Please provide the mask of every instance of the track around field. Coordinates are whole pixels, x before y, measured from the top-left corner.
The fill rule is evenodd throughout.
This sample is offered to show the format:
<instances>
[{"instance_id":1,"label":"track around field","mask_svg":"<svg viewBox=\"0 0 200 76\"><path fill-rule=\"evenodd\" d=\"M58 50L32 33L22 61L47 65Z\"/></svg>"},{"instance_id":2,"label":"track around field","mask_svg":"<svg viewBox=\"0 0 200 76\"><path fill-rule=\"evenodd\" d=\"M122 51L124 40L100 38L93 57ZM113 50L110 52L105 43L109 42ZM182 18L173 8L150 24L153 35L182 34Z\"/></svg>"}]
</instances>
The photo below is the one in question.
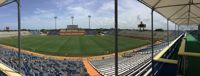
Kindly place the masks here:
<instances>
[{"instance_id":1,"label":"track around field","mask_svg":"<svg viewBox=\"0 0 200 76\"><path fill-rule=\"evenodd\" d=\"M87 59L83 59L82 62L83 60L83 64L84 64L86 69L90 76L102 76L92 67Z\"/></svg>"},{"instance_id":2,"label":"track around field","mask_svg":"<svg viewBox=\"0 0 200 76\"><path fill-rule=\"evenodd\" d=\"M35 52L27 50L21 49L21 52L27 53L33 55L37 56L51 59L66 60L81 60L85 59L92 60L98 60L103 58L107 59L106 58L114 57L114 53L105 55L94 56L80 57L76 56L78 57L73 57L59 56L54 56L50 55L42 54ZM6 45L2 44L0 44L0 47L9 49L13 51L18 51L18 48ZM148 45L141 47L129 50L121 52L119 52L119 56L120 58L122 54L126 52L131 52L135 51L140 48L144 48Z\"/></svg>"}]
</instances>

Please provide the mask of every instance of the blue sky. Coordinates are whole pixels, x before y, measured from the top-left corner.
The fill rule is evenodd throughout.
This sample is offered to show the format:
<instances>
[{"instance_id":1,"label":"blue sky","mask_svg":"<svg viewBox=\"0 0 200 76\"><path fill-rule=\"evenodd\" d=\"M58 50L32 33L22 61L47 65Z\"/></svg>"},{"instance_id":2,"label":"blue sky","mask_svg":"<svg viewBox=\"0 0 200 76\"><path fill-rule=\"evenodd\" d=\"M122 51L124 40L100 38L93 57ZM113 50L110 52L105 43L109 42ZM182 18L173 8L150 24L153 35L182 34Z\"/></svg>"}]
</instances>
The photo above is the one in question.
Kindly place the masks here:
<instances>
[{"instance_id":1,"label":"blue sky","mask_svg":"<svg viewBox=\"0 0 200 76\"><path fill-rule=\"evenodd\" d=\"M71 24L71 20L70 17L74 15L74 24L78 24L80 28L88 28L88 15L91 15L91 28L110 28L114 27L114 1L112 0L21 0L21 10L22 24L22 28L35 29L53 29L54 27L54 16L58 16L57 23L57 27L60 28L66 28L67 25ZM136 0L119 0L119 28L132 29L137 29L137 25L139 24L141 20L146 24L148 29L150 28L150 14L151 10L147 7L140 3ZM17 14L16 3L13 3L3 7L0 7L0 29L2 29L8 26L12 29L16 29L17 27ZM166 22L167 20L158 14L156 12L154 21L155 23L155 28L161 28L165 29L166 27ZM170 29L174 29L174 24L170 23Z\"/></svg>"}]
</instances>

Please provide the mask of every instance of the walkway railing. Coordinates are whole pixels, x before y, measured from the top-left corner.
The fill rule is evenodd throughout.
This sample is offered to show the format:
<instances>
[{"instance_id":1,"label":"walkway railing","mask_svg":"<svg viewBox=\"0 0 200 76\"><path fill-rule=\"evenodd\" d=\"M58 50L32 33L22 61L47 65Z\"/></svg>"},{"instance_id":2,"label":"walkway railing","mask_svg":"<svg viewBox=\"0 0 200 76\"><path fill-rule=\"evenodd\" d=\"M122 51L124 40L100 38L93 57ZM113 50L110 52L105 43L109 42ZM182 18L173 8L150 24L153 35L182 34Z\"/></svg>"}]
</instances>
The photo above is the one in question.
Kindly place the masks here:
<instances>
[{"instance_id":1,"label":"walkway railing","mask_svg":"<svg viewBox=\"0 0 200 76\"><path fill-rule=\"evenodd\" d=\"M176 45L177 42L180 41L184 34L182 34L178 37L167 46L159 53L154 57L154 60L158 62L161 62L173 64L177 64L178 62L178 61L173 59L161 58L171 49L172 49L173 46Z\"/></svg>"},{"instance_id":2,"label":"walkway railing","mask_svg":"<svg viewBox=\"0 0 200 76\"><path fill-rule=\"evenodd\" d=\"M197 71L200 67L198 64L195 63L198 63L200 60L199 61L200 56L200 53L194 51L198 50L197 51L199 50L198 44L199 46L197 39L196 41L194 37L193 39L195 40L187 40L187 36L190 34L186 33L185 33L180 46L178 54L179 56L178 62L179 60L178 65L178 70L177 74L179 75L190 76L194 76L199 75L199 72ZM193 45L190 44L193 43ZM188 45L187 43L188 41Z\"/></svg>"},{"instance_id":3,"label":"walkway railing","mask_svg":"<svg viewBox=\"0 0 200 76\"><path fill-rule=\"evenodd\" d=\"M154 67L155 71L154 72L154 76L175 76L177 73L176 69L177 71L178 58L178 51L180 44L181 41L184 36L184 34L182 34L180 35L167 46L160 52L154 57Z\"/></svg>"}]
</instances>

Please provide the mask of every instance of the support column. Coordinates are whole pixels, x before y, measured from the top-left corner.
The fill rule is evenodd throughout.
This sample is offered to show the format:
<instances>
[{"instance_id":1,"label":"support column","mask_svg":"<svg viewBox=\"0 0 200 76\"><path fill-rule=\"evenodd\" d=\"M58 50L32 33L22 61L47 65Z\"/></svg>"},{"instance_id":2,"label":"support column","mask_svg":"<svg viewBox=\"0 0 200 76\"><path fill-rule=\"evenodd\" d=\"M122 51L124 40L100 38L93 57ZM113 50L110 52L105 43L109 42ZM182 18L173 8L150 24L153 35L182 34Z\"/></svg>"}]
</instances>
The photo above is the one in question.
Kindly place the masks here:
<instances>
[{"instance_id":1,"label":"support column","mask_svg":"<svg viewBox=\"0 0 200 76\"><path fill-rule=\"evenodd\" d=\"M176 29L176 23L175 26L175 31L174 31L176 34L177 36Z\"/></svg>"},{"instance_id":2,"label":"support column","mask_svg":"<svg viewBox=\"0 0 200 76\"><path fill-rule=\"evenodd\" d=\"M22 72L21 71L21 18L20 14L21 16L20 9L21 5L20 4L20 0L17 0L17 7L18 11L17 9L18 13L18 54L19 62L18 67L19 65L18 71L21 75Z\"/></svg>"},{"instance_id":3,"label":"support column","mask_svg":"<svg viewBox=\"0 0 200 76\"><path fill-rule=\"evenodd\" d=\"M179 26L181 25L178 25L178 36L179 34Z\"/></svg>"},{"instance_id":4,"label":"support column","mask_svg":"<svg viewBox=\"0 0 200 76\"><path fill-rule=\"evenodd\" d=\"M115 12L115 18L114 16L115 20L114 18L115 22L115 43L114 48L115 46L114 50L115 48L115 76L118 76L118 0L115 0L114 4Z\"/></svg>"},{"instance_id":5,"label":"support column","mask_svg":"<svg viewBox=\"0 0 200 76\"><path fill-rule=\"evenodd\" d=\"M167 19L167 42L169 46L169 19Z\"/></svg>"},{"instance_id":6,"label":"support column","mask_svg":"<svg viewBox=\"0 0 200 76\"><path fill-rule=\"evenodd\" d=\"M198 31L197 29L198 38L199 43L200 41L200 25L198 25Z\"/></svg>"},{"instance_id":7,"label":"support column","mask_svg":"<svg viewBox=\"0 0 200 76\"><path fill-rule=\"evenodd\" d=\"M154 26L153 19L153 15L154 9L152 9L151 14L151 42L152 54L151 52L152 56L151 55L152 59L151 57L152 63L152 76L154 76L154 59L153 61L154 53L154 49L153 45L154 41L154 36L153 32L154 34L154 29L153 24Z\"/></svg>"}]
</instances>

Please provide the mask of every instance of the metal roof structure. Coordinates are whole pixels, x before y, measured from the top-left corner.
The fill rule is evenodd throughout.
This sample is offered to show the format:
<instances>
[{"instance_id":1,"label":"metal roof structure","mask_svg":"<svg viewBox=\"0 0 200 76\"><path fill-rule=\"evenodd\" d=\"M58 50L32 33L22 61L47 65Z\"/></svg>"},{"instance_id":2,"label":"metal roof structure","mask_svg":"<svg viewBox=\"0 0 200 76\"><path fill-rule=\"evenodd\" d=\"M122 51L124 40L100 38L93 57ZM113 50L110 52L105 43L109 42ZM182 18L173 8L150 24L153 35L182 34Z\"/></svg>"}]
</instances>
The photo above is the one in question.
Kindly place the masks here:
<instances>
[{"instance_id":1,"label":"metal roof structure","mask_svg":"<svg viewBox=\"0 0 200 76\"><path fill-rule=\"evenodd\" d=\"M1 7L5 5L9 4L16 1L17 0L0 0L0 7Z\"/></svg>"},{"instance_id":2,"label":"metal roof structure","mask_svg":"<svg viewBox=\"0 0 200 76\"><path fill-rule=\"evenodd\" d=\"M196 25L200 24L200 0L137 0L140 2L152 9L154 11L155 11L160 14L168 20L178 25Z\"/></svg>"}]
</instances>

